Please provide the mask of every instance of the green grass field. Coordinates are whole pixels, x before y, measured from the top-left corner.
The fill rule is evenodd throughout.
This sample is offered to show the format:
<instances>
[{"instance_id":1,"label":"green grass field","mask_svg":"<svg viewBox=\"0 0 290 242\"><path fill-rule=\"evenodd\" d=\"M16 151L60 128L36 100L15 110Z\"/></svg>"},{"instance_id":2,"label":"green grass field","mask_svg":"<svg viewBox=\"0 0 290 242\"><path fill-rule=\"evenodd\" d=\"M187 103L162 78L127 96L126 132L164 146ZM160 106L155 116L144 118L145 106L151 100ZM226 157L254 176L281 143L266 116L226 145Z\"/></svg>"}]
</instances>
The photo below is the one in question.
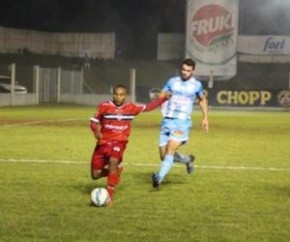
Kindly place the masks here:
<instances>
[{"instance_id":1,"label":"green grass field","mask_svg":"<svg viewBox=\"0 0 290 242\"><path fill-rule=\"evenodd\" d=\"M194 153L196 157L196 166L194 174L188 176L183 165L175 165L158 191L151 188L151 173L158 170L160 163L157 150L160 116L160 112L143 113L134 120L131 138L124 159L124 170L121 183L118 187L113 207L98 208L90 206L90 193L93 188L105 186L105 180L93 181L90 177L90 158L95 142L88 125L88 120L95 111L95 107L69 106L42 106L38 107L9 107L0 109L0 198L1 202L0 231L0 241L69 241L155 241L254 241L290 241L290 112L258 112L210 111L210 133L205 134L200 130L201 114L198 109L194 114L194 125L189 142L179 150L184 153Z\"/></svg>"}]
</instances>

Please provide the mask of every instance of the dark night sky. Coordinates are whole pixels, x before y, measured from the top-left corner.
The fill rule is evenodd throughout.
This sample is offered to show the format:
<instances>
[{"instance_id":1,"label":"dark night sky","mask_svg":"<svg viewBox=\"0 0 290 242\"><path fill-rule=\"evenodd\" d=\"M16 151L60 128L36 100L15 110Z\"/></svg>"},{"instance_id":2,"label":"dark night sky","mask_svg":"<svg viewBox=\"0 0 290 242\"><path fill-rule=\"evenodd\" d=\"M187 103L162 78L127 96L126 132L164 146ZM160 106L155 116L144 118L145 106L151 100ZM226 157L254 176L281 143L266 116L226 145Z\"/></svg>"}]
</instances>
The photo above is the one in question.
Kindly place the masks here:
<instances>
[{"instance_id":1,"label":"dark night sky","mask_svg":"<svg viewBox=\"0 0 290 242\"><path fill-rule=\"evenodd\" d=\"M80 0L9 0L4 5L2 0L0 11L0 25L8 27L25 28L38 30L68 32L137 32L145 30L163 32L184 32L185 26L185 0ZM239 30L241 34L273 34L290 35L290 0L240 0L240 28Z\"/></svg>"},{"instance_id":2,"label":"dark night sky","mask_svg":"<svg viewBox=\"0 0 290 242\"><path fill-rule=\"evenodd\" d=\"M120 29L128 29L144 28L155 25L157 27L169 32L180 32L184 30L184 1L176 0L148 0L144 1L128 0L61 0L21 0L17 1L13 0L8 2L0 8L0 25L9 27L26 28L39 30L54 31L91 32L109 32ZM171 16L176 13L178 15L174 21Z\"/></svg>"}]
</instances>

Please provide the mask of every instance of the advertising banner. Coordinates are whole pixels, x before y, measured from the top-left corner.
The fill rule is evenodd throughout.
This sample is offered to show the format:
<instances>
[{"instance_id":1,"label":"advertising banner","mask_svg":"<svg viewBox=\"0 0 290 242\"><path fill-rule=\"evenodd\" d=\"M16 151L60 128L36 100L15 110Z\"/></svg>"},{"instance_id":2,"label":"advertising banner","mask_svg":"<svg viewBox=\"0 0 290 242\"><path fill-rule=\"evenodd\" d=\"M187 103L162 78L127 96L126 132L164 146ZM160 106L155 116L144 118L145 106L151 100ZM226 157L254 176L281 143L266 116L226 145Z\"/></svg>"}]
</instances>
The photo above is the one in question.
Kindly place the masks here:
<instances>
[{"instance_id":1,"label":"advertising banner","mask_svg":"<svg viewBox=\"0 0 290 242\"><path fill-rule=\"evenodd\" d=\"M197 62L196 75L200 80L209 80L212 75L214 80L227 80L236 75L237 57L236 55L237 51L238 16L238 0L187 0L186 43L186 56L192 58Z\"/></svg>"},{"instance_id":2,"label":"advertising banner","mask_svg":"<svg viewBox=\"0 0 290 242\"><path fill-rule=\"evenodd\" d=\"M274 36L269 35L265 36L239 36L238 39L238 52L242 54L259 55L290 55L290 37L284 36Z\"/></svg>"},{"instance_id":3,"label":"advertising banner","mask_svg":"<svg viewBox=\"0 0 290 242\"><path fill-rule=\"evenodd\" d=\"M244 107L281 107L290 108L290 90L226 90L208 89L207 93L209 105L213 106Z\"/></svg>"}]
</instances>

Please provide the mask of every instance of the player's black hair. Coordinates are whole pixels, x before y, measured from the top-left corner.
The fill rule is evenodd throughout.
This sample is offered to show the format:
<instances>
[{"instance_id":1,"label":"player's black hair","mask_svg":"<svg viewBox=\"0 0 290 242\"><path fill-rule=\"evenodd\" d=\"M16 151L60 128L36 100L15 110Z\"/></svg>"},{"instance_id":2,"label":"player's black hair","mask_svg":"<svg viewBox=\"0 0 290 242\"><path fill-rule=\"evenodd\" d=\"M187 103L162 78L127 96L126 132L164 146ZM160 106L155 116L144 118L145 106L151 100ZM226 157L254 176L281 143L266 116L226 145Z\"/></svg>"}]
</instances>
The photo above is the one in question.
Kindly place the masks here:
<instances>
[{"instance_id":1,"label":"player's black hair","mask_svg":"<svg viewBox=\"0 0 290 242\"><path fill-rule=\"evenodd\" d=\"M121 88L127 91L125 92L128 92L128 90L126 86L122 84L117 84L119 85L115 85L113 89L113 93L115 93L116 89Z\"/></svg>"},{"instance_id":2,"label":"player's black hair","mask_svg":"<svg viewBox=\"0 0 290 242\"><path fill-rule=\"evenodd\" d=\"M182 62L182 66L184 64L190 66L192 66L193 70L195 70L195 67L196 63L193 59L189 58L184 59Z\"/></svg>"}]
</instances>

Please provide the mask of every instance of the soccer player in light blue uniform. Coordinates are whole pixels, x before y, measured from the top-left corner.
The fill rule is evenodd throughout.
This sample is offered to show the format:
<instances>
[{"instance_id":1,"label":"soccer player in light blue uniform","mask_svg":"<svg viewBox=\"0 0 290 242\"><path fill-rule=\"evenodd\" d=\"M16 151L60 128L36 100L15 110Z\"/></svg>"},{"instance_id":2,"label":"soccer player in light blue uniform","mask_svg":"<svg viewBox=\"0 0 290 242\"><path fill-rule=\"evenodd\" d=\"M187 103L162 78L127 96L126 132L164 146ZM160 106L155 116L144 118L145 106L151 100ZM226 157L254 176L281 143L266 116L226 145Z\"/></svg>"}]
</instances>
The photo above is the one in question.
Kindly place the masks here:
<instances>
[{"instance_id":1,"label":"soccer player in light blue uniform","mask_svg":"<svg viewBox=\"0 0 290 242\"><path fill-rule=\"evenodd\" d=\"M174 162L184 163L186 165L186 169L189 174L193 172L193 167L194 155L185 155L177 153L177 149L188 141L189 135L192 125L191 115L196 98L198 99L203 115L202 125L205 132L208 132L209 128L208 119L208 106L206 96L205 98L203 87L200 81L196 80L193 76L195 68L195 63L191 58L183 59L179 76L169 79L162 91L160 95L163 96L166 92L170 92L172 95L170 99L162 105L162 113L164 117L161 124L159 146L160 159L162 160L161 166L159 172L153 173L152 176L152 184L154 188L158 188L165 177L169 172Z\"/></svg>"}]
</instances>

